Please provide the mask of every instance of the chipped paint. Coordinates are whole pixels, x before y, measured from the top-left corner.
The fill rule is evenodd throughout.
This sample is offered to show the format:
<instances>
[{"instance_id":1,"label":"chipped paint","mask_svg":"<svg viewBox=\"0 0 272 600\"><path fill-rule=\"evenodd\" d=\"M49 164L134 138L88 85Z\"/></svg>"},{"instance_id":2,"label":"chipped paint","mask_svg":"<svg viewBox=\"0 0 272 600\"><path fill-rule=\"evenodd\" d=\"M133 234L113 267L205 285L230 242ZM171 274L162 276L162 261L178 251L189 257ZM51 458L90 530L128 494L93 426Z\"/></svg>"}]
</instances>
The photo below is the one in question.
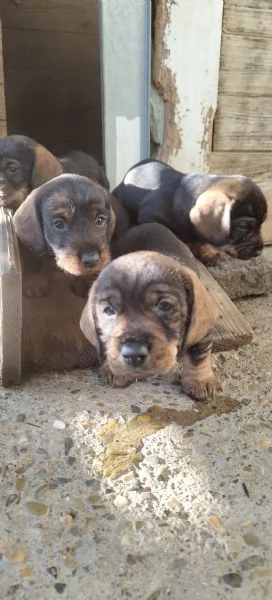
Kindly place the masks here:
<instances>
[{"instance_id":1,"label":"chipped paint","mask_svg":"<svg viewBox=\"0 0 272 600\"><path fill-rule=\"evenodd\" d=\"M154 0L152 76L154 83L165 103L164 137L162 146L156 151L157 156L182 171L208 171L208 163L212 145L213 121L217 103L222 26L223 0L195 0L193 4L190 0Z\"/></svg>"},{"instance_id":2,"label":"chipped paint","mask_svg":"<svg viewBox=\"0 0 272 600\"><path fill-rule=\"evenodd\" d=\"M164 136L162 145L158 150L156 157L167 162L172 152L177 153L182 146L181 135L181 129L178 128L175 118L179 110L180 102L176 80L176 76L166 64L167 60L170 56L170 50L167 45L166 40L166 35L167 29L171 24L171 6L176 3L172 0L154 0L153 4L154 12L154 31L152 61L152 75L153 83L159 92L165 103L164 128Z\"/></svg>"}]
</instances>

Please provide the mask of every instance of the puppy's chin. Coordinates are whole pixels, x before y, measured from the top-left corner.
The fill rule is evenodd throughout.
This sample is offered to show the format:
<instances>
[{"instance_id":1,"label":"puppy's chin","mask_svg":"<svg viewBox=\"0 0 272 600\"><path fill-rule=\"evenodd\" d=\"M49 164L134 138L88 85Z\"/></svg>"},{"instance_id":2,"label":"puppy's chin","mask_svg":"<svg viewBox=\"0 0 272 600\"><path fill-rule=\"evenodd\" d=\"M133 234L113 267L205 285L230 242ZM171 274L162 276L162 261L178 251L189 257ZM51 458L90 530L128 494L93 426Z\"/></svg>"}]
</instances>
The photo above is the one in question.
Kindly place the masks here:
<instances>
[{"instance_id":1,"label":"puppy's chin","mask_svg":"<svg viewBox=\"0 0 272 600\"><path fill-rule=\"evenodd\" d=\"M105 247L100 253L100 257L99 261L90 268L88 268L83 264L78 256L68 253L68 251L56 250L54 252L57 266L62 270L66 272L75 276L96 277L100 272L111 260L110 251Z\"/></svg>"},{"instance_id":2,"label":"puppy's chin","mask_svg":"<svg viewBox=\"0 0 272 600\"><path fill-rule=\"evenodd\" d=\"M149 353L145 361L139 366L128 365L120 353L120 340L112 338L106 346L106 354L108 366L114 376L120 376L133 379L144 379L148 377L160 375L167 373L172 370L176 363L177 353L177 340L168 341L160 339L154 339Z\"/></svg>"},{"instance_id":3,"label":"puppy's chin","mask_svg":"<svg viewBox=\"0 0 272 600\"><path fill-rule=\"evenodd\" d=\"M28 194L28 189L25 185L16 190L11 185L7 184L0 185L0 207L3 207L15 210L19 207L26 198Z\"/></svg>"},{"instance_id":4,"label":"puppy's chin","mask_svg":"<svg viewBox=\"0 0 272 600\"><path fill-rule=\"evenodd\" d=\"M247 244L245 243L246 244L237 245L233 244L229 244L223 247L223 249L226 253L235 258L237 258L241 260L248 260L252 258L254 258L260 255L262 251L262 245L259 246Z\"/></svg>"}]
</instances>

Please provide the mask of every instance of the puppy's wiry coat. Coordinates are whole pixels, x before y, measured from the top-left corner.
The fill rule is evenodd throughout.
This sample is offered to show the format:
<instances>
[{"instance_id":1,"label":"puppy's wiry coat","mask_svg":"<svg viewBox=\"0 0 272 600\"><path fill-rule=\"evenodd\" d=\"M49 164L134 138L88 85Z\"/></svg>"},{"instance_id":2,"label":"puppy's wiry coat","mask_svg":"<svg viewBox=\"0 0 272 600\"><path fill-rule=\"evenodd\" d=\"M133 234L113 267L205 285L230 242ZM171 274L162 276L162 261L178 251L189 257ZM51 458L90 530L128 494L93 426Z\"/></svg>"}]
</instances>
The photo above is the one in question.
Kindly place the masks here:
<instances>
[{"instance_id":1,"label":"puppy's wiry coat","mask_svg":"<svg viewBox=\"0 0 272 600\"><path fill-rule=\"evenodd\" d=\"M93 157L81 151L75 151L61 158L54 156L49 150L39 143L26 136L20 135L10 135L0 139L0 205L15 210L20 206L30 192L44 183L57 176L65 172L83 175L98 183L109 190L109 183L103 169Z\"/></svg>"},{"instance_id":2,"label":"puppy's wiry coat","mask_svg":"<svg viewBox=\"0 0 272 600\"><path fill-rule=\"evenodd\" d=\"M110 244L113 234L117 235L116 216L117 212L119 222L118 202L100 185L83 176L68 174L62 174L32 191L13 216L13 221L16 233L20 241L21 252L25 269L37 272L41 271L41 277L55 264L61 269L72 276L80 277L83 287L90 284L100 271L111 259ZM41 284L37 282L36 290L28 290L27 294L38 296L50 292L50 286L45 285L48 289L41 290ZM117 207L115 212L112 206ZM80 287L80 282L75 285Z\"/></svg>"},{"instance_id":3,"label":"puppy's wiry coat","mask_svg":"<svg viewBox=\"0 0 272 600\"><path fill-rule=\"evenodd\" d=\"M188 244L196 257L206 264L215 264L224 257L224 252L241 259L247 259L259 255L263 246L261 234L261 227L267 215L267 203L263 193L258 185L248 178L240 175L235 176L213 175L202 173L181 173L163 162L153 159L148 159L135 165L128 171L123 180L112 193L123 203L135 224L154 222L167 226L184 242Z\"/></svg>"},{"instance_id":4,"label":"puppy's wiry coat","mask_svg":"<svg viewBox=\"0 0 272 600\"><path fill-rule=\"evenodd\" d=\"M186 267L187 247L182 256L182 243L177 240L176 257L149 250L135 250L136 243L132 252L116 258L102 271L91 288L88 301L83 311L80 323L81 329L91 344L97 348L101 363L100 373L115 386L125 386L133 381L155 375L166 373L183 357L182 387L186 393L197 399L205 399L217 389L219 384L211 366L212 330L217 318L217 311L212 299L193 269ZM132 237L139 231L140 239L144 245L142 234L151 233L154 226L155 235L164 234L164 227L153 225L136 227ZM128 231L128 239L132 235Z\"/></svg>"}]
</instances>

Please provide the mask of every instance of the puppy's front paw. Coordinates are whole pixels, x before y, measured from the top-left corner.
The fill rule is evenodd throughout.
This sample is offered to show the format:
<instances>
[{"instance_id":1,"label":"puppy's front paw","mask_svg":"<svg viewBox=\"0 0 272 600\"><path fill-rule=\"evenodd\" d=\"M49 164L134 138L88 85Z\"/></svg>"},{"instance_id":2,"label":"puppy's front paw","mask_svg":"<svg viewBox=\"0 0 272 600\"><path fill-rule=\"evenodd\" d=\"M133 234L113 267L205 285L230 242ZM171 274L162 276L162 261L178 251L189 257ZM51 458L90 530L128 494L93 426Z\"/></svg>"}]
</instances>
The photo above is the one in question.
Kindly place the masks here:
<instances>
[{"instance_id":1,"label":"puppy's front paw","mask_svg":"<svg viewBox=\"0 0 272 600\"><path fill-rule=\"evenodd\" d=\"M122 388L126 387L132 383L132 380L124 376L118 376L113 374L108 365L107 361L105 361L100 367L98 371L98 374L102 381L103 381L114 386L114 387L118 387Z\"/></svg>"},{"instance_id":2,"label":"puppy's front paw","mask_svg":"<svg viewBox=\"0 0 272 600\"><path fill-rule=\"evenodd\" d=\"M221 385L220 378L213 374L210 375L210 376L204 379L198 379L193 377L189 377L183 376L181 381L182 385L182 389L187 395L193 399L198 400L206 400L213 397L214 393L220 389Z\"/></svg>"},{"instance_id":3,"label":"puppy's front paw","mask_svg":"<svg viewBox=\"0 0 272 600\"><path fill-rule=\"evenodd\" d=\"M36 275L31 277L31 279L23 281L22 288L22 292L23 296L29 298L34 299L51 295L52 287L50 281L38 275Z\"/></svg>"},{"instance_id":4,"label":"puppy's front paw","mask_svg":"<svg viewBox=\"0 0 272 600\"><path fill-rule=\"evenodd\" d=\"M225 252L220 250L209 249L207 252L203 252L200 259L202 263L206 266L214 266L218 265L227 260L227 256Z\"/></svg>"}]
</instances>

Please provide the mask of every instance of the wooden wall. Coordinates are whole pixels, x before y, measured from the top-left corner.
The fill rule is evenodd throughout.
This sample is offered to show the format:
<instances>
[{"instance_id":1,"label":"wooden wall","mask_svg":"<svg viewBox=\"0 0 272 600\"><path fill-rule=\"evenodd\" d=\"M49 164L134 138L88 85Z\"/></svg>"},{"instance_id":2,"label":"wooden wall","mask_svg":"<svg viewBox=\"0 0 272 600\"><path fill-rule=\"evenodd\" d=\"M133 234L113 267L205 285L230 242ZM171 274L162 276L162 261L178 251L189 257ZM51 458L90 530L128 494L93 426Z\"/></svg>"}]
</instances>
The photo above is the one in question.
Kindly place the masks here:
<instances>
[{"instance_id":1,"label":"wooden wall","mask_svg":"<svg viewBox=\"0 0 272 600\"><path fill-rule=\"evenodd\" d=\"M271 75L272 63L272 0L224 0L218 99L213 132L213 152L211 158L211 168L224 168L229 172L242 172L260 181L272 179L272 79Z\"/></svg>"},{"instance_id":2,"label":"wooden wall","mask_svg":"<svg viewBox=\"0 0 272 600\"><path fill-rule=\"evenodd\" d=\"M86 150L102 161L102 140L99 42L98 0L50 0L24 0L20 2L1 0L1 9L7 121L8 133L23 133L38 140L58 155L72 148Z\"/></svg>"},{"instance_id":3,"label":"wooden wall","mask_svg":"<svg viewBox=\"0 0 272 600\"><path fill-rule=\"evenodd\" d=\"M1 19L0 22L0 137L4 137L6 134L6 115L5 104L4 83L3 63L2 50L2 34Z\"/></svg>"}]
</instances>

